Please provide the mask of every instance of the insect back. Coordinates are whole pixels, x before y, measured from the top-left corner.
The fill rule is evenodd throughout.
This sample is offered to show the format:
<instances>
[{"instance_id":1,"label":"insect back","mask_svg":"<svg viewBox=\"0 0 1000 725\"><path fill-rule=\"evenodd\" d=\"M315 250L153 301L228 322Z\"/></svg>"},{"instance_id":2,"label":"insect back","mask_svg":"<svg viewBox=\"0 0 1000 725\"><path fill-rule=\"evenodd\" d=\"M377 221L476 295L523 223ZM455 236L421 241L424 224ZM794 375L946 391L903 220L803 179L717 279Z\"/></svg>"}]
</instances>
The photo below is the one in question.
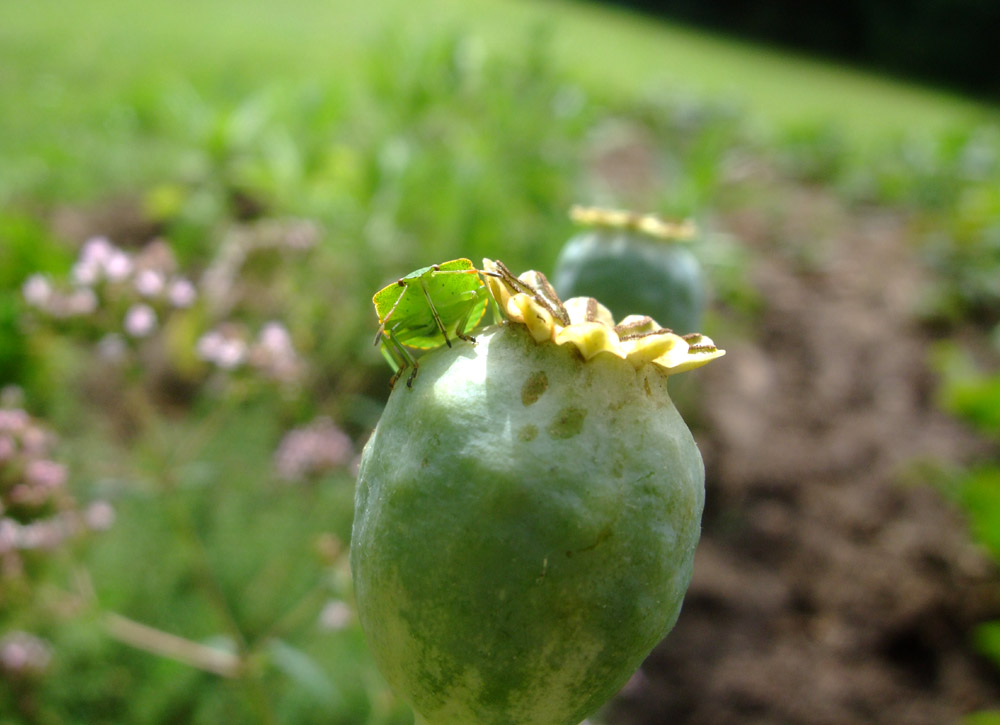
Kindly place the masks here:
<instances>
[{"instance_id":1,"label":"insect back","mask_svg":"<svg viewBox=\"0 0 1000 725\"><path fill-rule=\"evenodd\" d=\"M372 298L380 322L375 344L381 343L381 352L395 372L393 384L404 369L413 366L407 385L411 385L418 368L417 361L407 348L428 351L444 345L451 346L453 337L472 341L470 334L483 318L490 297L480 272L469 259L460 258L416 270L381 289Z\"/></svg>"}]
</instances>

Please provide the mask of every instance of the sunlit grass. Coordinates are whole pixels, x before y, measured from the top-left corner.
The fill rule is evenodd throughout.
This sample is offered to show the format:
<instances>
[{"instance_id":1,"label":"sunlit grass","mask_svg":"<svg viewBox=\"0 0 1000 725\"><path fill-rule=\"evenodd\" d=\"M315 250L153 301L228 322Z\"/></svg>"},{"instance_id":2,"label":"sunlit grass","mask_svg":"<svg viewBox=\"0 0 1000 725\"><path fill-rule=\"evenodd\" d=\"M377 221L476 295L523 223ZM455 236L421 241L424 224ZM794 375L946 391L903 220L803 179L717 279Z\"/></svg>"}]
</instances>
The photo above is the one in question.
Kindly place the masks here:
<instances>
[{"instance_id":1,"label":"sunlit grass","mask_svg":"<svg viewBox=\"0 0 1000 725\"><path fill-rule=\"evenodd\" d=\"M464 31L481 40L485 49L502 55L521 53L537 31L556 64L601 95L622 99L658 92L730 98L767 126L830 120L861 142L901 132L933 132L992 112L973 102L949 95L583 3L518 0L427 0L417 3L389 0L368 3L256 0L237 3L226 0L132 3L121 0L44 0L38 3L4 3L0 8L0 160L0 194L20 192L91 196L103 189L125 187L162 174L165 162L144 128L142 99L166 83L184 80L213 101L233 101L263 86L313 83L319 88L347 92L361 80L357 67L375 39L390 32L404 37L432 36L448 29Z\"/></svg>"}]
</instances>

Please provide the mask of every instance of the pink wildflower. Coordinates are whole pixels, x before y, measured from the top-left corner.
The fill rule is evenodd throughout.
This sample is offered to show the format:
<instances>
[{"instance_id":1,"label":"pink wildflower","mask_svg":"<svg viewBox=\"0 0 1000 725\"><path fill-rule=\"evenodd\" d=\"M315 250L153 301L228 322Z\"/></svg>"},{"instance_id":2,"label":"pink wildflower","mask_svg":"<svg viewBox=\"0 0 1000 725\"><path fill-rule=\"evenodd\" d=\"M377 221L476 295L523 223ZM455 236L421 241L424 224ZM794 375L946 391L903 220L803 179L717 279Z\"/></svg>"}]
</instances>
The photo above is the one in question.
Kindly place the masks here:
<instances>
[{"instance_id":1,"label":"pink wildflower","mask_svg":"<svg viewBox=\"0 0 1000 725\"><path fill-rule=\"evenodd\" d=\"M33 274L26 280L22 286L22 294L26 302L34 307L45 308L51 300L53 293L52 285L47 276L43 274Z\"/></svg>"},{"instance_id":2,"label":"pink wildflower","mask_svg":"<svg viewBox=\"0 0 1000 725\"><path fill-rule=\"evenodd\" d=\"M144 297L155 297L161 294L164 290L166 283L164 276L161 272L153 269L143 269L136 274L133 284L137 292Z\"/></svg>"},{"instance_id":3,"label":"pink wildflower","mask_svg":"<svg viewBox=\"0 0 1000 725\"><path fill-rule=\"evenodd\" d=\"M116 517L116 513L114 507L106 501L96 501L88 506L84 514L84 520L88 528L93 531L104 531L110 529L114 522Z\"/></svg>"},{"instance_id":4,"label":"pink wildflower","mask_svg":"<svg viewBox=\"0 0 1000 725\"><path fill-rule=\"evenodd\" d=\"M132 306L126 313L125 319L123 325L126 333L133 337L138 338L147 337L155 330L157 323L157 317L155 311L148 305L140 303Z\"/></svg>"},{"instance_id":5,"label":"pink wildflower","mask_svg":"<svg viewBox=\"0 0 1000 725\"><path fill-rule=\"evenodd\" d=\"M196 345L196 352L200 358L225 370L231 370L239 366L245 361L247 354L247 347L246 343L235 330L228 329L224 330L213 330L201 336Z\"/></svg>"},{"instance_id":6,"label":"pink wildflower","mask_svg":"<svg viewBox=\"0 0 1000 725\"><path fill-rule=\"evenodd\" d=\"M280 478L290 481L299 480L347 465L353 459L353 445L351 439L328 418L323 417L316 420L305 427L294 429L284 436L275 454L275 467Z\"/></svg>"},{"instance_id":7,"label":"pink wildflower","mask_svg":"<svg viewBox=\"0 0 1000 725\"><path fill-rule=\"evenodd\" d=\"M0 641L0 670L11 676L40 674L48 667L52 656L51 647L43 640L31 634L21 631L13 631L4 636Z\"/></svg>"},{"instance_id":8,"label":"pink wildflower","mask_svg":"<svg viewBox=\"0 0 1000 725\"><path fill-rule=\"evenodd\" d=\"M104 273L109 281L115 282L119 282L123 281L129 277L133 270L133 263L128 254L116 248L112 252L108 259L103 265Z\"/></svg>"},{"instance_id":9,"label":"pink wildflower","mask_svg":"<svg viewBox=\"0 0 1000 725\"><path fill-rule=\"evenodd\" d=\"M351 622L353 617L353 613L349 605L342 600L332 599L326 603L319 616L319 624L322 629L329 631L339 631L347 627Z\"/></svg>"},{"instance_id":10,"label":"pink wildflower","mask_svg":"<svg viewBox=\"0 0 1000 725\"><path fill-rule=\"evenodd\" d=\"M186 278L181 277L173 280L170 285L167 293L170 304L177 308L186 308L193 305L197 297L197 292L195 286Z\"/></svg>"}]
</instances>

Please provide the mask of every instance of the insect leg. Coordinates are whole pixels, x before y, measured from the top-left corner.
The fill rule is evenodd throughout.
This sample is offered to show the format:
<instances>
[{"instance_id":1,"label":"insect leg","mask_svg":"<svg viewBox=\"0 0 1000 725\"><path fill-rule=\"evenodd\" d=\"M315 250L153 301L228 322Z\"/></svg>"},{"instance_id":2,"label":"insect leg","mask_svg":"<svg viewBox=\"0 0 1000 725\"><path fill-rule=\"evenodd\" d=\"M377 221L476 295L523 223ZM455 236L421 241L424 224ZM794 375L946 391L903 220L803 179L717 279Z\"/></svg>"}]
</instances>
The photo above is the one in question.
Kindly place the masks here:
<instances>
[{"instance_id":1,"label":"insect leg","mask_svg":"<svg viewBox=\"0 0 1000 725\"><path fill-rule=\"evenodd\" d=\"M484 297L491 298L485 286L476 291L475 303L469 306L464 314L459 320L456 327L456 335L461 339L475 344L476 338L464 332L475 309L479 306L479 301Z\"/></svg>"},{"instance_id":2,"label":"insect leg","mask_svg":"<svg viewBox=\"0 0 1000 725\"><path fill-rule=\"evenodd\" d=\"M402 373L407 367L412 367L412 371L407 381L407 387L411 387L419 366L416 360L396 338L392 331L385 331L383 339L382 351L395 369L395 373L390 380L390 387L394 387Z\"/></svg>"},{"instance_id":3,"label":"insect leg","mask_svg":"<svg viewBox=\"0 0 1000 725\"><path fill-rule=\"evenodd\" d=\"M385 327L391 318L396 309L405 295L406 290L404 290L395 301L389 311L380 321L373 344L377 345L384 335L386 335Z\"/></svg>"},{"instance_id":4,"label":"insect leg","mask_svg":"<svg viewBox=\"0 0 1000 725\"><path fill-rule=\"evenodd\" d=\"M449 348L452 346L445 327L432 301L429 293L422 277L419 280L420 285L434 320L445 341L445 343Z\"/></svg>"}]
</instances>

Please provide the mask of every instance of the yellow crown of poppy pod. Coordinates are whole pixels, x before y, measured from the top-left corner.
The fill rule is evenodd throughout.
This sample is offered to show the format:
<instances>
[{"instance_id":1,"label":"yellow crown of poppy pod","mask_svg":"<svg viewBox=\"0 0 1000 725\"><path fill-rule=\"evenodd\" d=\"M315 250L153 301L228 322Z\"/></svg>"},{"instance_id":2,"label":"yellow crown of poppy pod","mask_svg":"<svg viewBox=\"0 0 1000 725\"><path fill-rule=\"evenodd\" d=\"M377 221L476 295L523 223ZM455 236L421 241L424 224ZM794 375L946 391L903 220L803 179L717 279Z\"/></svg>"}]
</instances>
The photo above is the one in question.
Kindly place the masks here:
<instances>
[{"instance_id":1,"label":"yellow crown of poppy pod","mask_svg":"<svg viewBox=\"0 0 1000 725\"><path fill-rule=\"evenodd\" d=\"M541 273L529 270L515 278L502 263L485 258L483 262L490 289L502 312L510 321L525 325L535 341L551 340L558 345L571 344L577 348L586 361L606 353L625 360L637 368L648 363L656 365L669 375L675 374L699 367L725 354L709 337L696 333L682 336L662 327L649 316L629 315L616 325L611 312L592 297L574 297L563 303Z\"/></svg>"},{"instance_id":2,"label":"yellow crown of poppy pod","mask_svg":"<svg viewBox=\"0 0 1000 725\"><path fill-rule=\"evenodd\" d=\"M570 218L578 224L594 227L638 231L650 237L666 241L688 241L694 238L696 231L694 222L690 219L678 221L669 220L654 214L642 214L633 211L582 206L577 205L570 209Z\"/></svg>"}]
</instances>

